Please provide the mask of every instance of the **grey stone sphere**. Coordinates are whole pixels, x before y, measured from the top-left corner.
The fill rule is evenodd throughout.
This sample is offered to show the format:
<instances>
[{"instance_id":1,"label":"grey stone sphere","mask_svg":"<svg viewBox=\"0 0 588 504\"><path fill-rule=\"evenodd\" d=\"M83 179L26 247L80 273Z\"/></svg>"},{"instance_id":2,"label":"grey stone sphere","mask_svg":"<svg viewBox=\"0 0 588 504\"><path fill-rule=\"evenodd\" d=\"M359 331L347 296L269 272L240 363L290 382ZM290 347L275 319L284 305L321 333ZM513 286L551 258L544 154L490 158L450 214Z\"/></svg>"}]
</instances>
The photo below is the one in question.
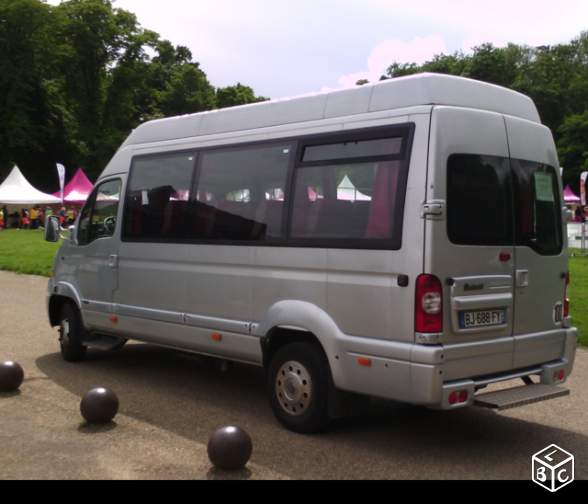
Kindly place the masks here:
<instances>
[{"instance_id":1,"label":"grey stone sphere","mask_svg":"<svg viewBox=\"0 0 588 504\"><path fill-rule=\"evenodd\" d=\"M0 392L14 392L19 389L24 379L24 372L22 367L18 363L11 361L0 363Z\"/></svg>"},{"instance_id":2,"label":"grey stone sphere","mask_svg":"<svg viewBox=\"0 0 588 504\"><path fill-rule=\"evenodd\" d=\"M86 421L91 424L105 424L111 422L118 412L119 406L119 401L115 393L109 389L101 387L93 389L86 393L82 399L80 406L81 414Z\"/></svg>"},{"instance_id":3,"label":"grey stone sphere","mask_svg":"<svg viewBox=\"0 0 588 504\"><path fill-rule=\"evenodd\" d=\"M251 456L253 447L251 438L248 433L239 427L232 426L228 426L217 429L210 437L208 444L208 455L210 460L215 467L226 470L237 470L245 467Z\"/></svg>"}]
</instances>

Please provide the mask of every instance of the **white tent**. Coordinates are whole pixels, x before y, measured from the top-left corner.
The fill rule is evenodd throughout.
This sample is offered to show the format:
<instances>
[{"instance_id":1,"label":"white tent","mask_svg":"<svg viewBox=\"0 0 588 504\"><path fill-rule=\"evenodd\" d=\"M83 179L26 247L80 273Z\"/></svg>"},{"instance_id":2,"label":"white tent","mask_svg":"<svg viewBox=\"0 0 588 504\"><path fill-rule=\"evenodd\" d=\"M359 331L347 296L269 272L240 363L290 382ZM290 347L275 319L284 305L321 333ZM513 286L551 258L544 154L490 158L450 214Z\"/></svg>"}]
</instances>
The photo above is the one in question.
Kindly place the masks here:
<instances>
[{"instance_id":1,"label":"white tent","mask_svg":"<svg viewBox=\"0 0 588 504\"><path fill-rule=\"evenodd\" d=\"M338 188L338 200L347 201L370 201L373 199L367 195L362 193L355 187L351 181L348 176L345 176Z\"/></svg>"},{"instance_id":2,"label":"white tent","mask_svg":"<svg viewBox=\"0 0 588 504\"><path fill-rule=\"evenodd\" d=\"M11 205L24 205L51 204L60 204L62 200L49 194L44 193L34 188L26 179L17 166L15 166L4 182L0 186L0 204Z\"/></svg>"}]
</instances>

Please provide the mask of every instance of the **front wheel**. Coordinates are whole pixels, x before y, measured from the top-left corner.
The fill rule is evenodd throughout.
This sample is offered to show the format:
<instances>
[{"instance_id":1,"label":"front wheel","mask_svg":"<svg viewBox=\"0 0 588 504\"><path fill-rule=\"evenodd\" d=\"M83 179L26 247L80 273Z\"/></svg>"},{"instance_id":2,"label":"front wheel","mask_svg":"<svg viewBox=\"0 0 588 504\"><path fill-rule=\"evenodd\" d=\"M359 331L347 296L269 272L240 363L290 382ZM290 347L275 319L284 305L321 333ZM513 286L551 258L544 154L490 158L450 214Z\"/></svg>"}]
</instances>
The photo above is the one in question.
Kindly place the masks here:
<instances>
[{"instance_id":1,"label":"front wheel","mask_svg":"<svg viewBox=\"0 0 588 504\"><path fill-rule=\"evenodd\" d=\"M271 406L276 417L283 425L294 432L305 433L315 433L324 430L329 423L328 407L329 364L322 350L318 345L300 342L290 344L279 349L272 358L270 362L267 379L267 385Z\"/></svg>"},{"instance_id":2,"label":"front wheel","mask_svg":"<svg viewBox=\"0 0 588 504\"><path fill-rule=\"evenodd\" d=\"M59 335L59 339L62 358L68 362L77 362L82 361L85 357L87 349L82 343L83 337L85 330L83 326L79 310L72 304L68 302L63 305L60 318Z\"/></svg>"}]
</instances>

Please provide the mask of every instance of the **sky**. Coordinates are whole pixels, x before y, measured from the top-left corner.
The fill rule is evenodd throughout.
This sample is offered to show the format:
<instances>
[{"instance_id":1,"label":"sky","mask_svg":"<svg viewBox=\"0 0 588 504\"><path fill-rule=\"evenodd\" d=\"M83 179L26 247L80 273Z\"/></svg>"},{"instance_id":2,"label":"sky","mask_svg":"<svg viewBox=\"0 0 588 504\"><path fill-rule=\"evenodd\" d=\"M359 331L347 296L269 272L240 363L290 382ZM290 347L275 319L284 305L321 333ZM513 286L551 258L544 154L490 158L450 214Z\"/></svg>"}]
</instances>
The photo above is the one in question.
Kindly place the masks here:
<instances>
[{"instance_id":1,"label":"sky","mask_svg":"<svg viewBox=\"0 0 588 504\"><path fill-rule=\"evenodd\" d=\"M535 46L568 42L588 28L588 0L582 0L235 0L115 0L113 5L135 13L142 26L155 31L174 44L188 46L213 85L219 87L240 83L252 86L258 95L279 98L350 86L360 79L377 80L392 63L424 62L439 53L470 52L472 47L488 41L500 47L510 42ZM48 0L53 5L61 0Z\"/></svg>"}]
</instances>

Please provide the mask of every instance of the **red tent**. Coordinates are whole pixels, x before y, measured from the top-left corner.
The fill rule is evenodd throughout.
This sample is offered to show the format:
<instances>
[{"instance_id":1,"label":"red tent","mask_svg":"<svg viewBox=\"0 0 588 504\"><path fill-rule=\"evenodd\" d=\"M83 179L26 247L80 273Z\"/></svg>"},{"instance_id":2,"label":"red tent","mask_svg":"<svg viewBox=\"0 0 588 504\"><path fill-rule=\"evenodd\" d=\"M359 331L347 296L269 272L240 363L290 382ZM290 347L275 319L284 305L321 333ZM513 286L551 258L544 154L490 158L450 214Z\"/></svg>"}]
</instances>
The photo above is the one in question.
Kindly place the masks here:
<instances>
[{"instance_id":1,"label":"red tent","mask_svg":"<svg viewBox=\"0 0 588 504\"><path fill-rule=\"evenodd\" d=\"M564 190L564 201L567 203L577 203L581 201L581 199L577 196L574 193L570 186L568 184Z\"/></svg>"},{"instance_id":2,"label":"red tent","mask_svg":"<svg viewBox=\"0 0 588 504\"><path fill-rule=\"evenodd\" d=\"M92 182L88 179L83 170L79 168L64 189L64 203L83 205L90 194L92 192L93 186ZM60 197L60 192L54 194L55 196Z\"/></svg>"}]
</instances>

